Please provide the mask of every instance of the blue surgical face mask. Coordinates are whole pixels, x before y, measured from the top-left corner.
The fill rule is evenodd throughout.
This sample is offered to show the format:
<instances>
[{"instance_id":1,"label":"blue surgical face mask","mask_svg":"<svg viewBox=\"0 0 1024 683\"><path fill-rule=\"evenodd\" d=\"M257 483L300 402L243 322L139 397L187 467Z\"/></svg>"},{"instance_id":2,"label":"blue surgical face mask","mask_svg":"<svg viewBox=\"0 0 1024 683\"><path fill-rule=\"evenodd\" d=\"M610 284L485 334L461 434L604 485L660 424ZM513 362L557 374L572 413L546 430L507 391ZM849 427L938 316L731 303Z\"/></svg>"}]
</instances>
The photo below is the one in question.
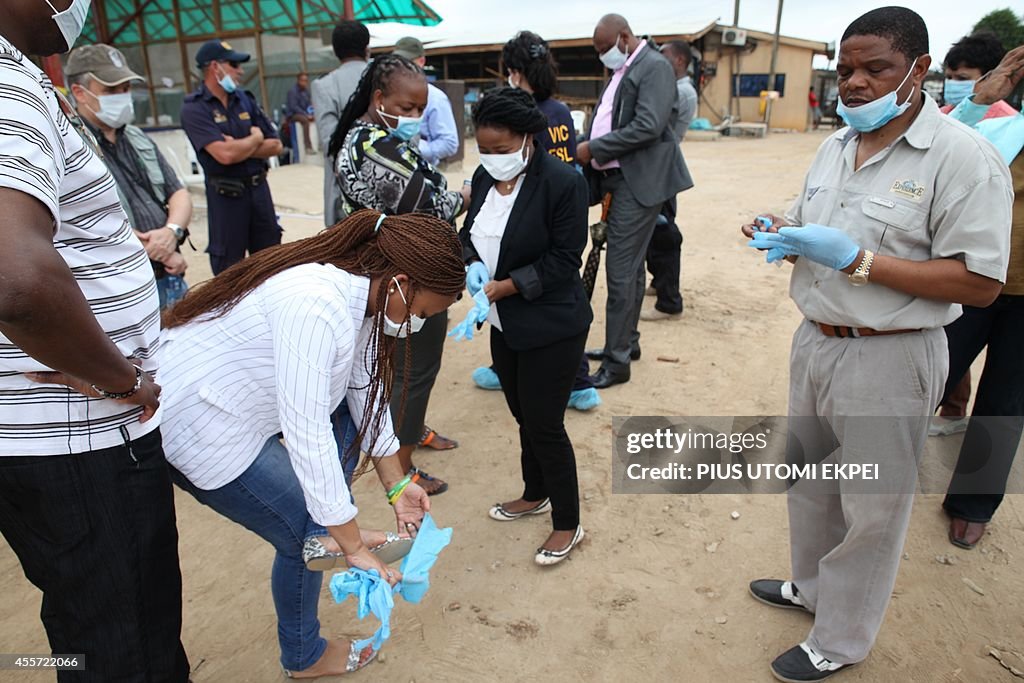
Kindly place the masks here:
<instances>
[{"instance_id":1,"label":"blue surgical face mask","mask_svg":"<svg viewBox=\"0 0 1024 683\"><path fill-rule=\"evenodd\" d=\"M381 107L378 112L385 124L394 136L404 141L409 141L420 132L422 117L417 117L395 116L384 112ZM387 119L392 119L397 120L397 125L393 127L387 123Z\"/></svg>"},{"instance_id":2,"label":"blue surgical face mask","mask_svg":"<svg viewBox=\"0 0 1024 683\"><path fill-rule=\"evenodd\" d=\"M223 70L218 63L218 67L224 75L219 79L219 83L224 90L228 93L234 93L237 89L237 84L231 76L223 71Z\"/></svg>"},{"instance_id":3,"label":"blue surgical face mask","mask_svg":"<svg viewBox=\"0 0 1024 683\"><path fill-rule=\"evenodd\" d=\"M896 89L873 101L856 107L848 107L840 100L837 105L837 112L849 126L860 132L865 133L874 131L906 112L911 106L915 89L913 88L906 101L901 104L897 103L898 96L897 92L905 83L912 73L918 59L915 59L908 73Z\"/></svg>"},{"instance_id":4,"label":"blue surgical face mask","mask_svg":"<svg viewBox=\"0 0 1024 683\"><path fill-rule=\"evenodd\" d=\"M947 105L957 105L964 99L973 93L974 86L976 81L972 80L960 80L946 79L944 85L943 97L944 101Z\"/></svg>"}]
</instances>

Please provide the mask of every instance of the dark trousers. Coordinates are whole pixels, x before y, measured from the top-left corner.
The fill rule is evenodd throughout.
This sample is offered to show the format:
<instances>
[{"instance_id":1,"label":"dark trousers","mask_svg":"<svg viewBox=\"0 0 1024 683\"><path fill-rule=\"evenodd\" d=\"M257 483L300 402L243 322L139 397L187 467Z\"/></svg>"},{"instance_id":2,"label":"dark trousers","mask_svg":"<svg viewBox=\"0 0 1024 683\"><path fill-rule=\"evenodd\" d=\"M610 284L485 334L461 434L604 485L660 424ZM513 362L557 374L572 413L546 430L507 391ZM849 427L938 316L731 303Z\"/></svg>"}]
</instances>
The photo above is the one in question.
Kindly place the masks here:
<instances>
[{"instance_id":1,"label":"dark trousers","mask_svg":"<svg viewBox=\"0 0 1024 683\"><path fill-rule=\"evenodd\" d=\"M254 187L246 187L241 197L231 198L220 196L208 185L207 190L209 245L207 249L210 258L212 273L216 275L245 258L247 252L251 255L261 250L281 243L282 230L277 220L276 212L268 183L265 181Z\"/></svg>"},{"instance_id":2,"label":"dark trousers","mask_svg":"<svg viewBox=\"0 0 1024 683\"><path fill-rule=\"evenodd\" d=\"M447 331L447 311L427 318L421 330L409 337L409 345L412 356L409 376L405 377L406 339L399 339L393 361L395 373L390 407L396 435L402 446L416 445L423 437L425 418L431 392L440 369ZM405 397L404 413L400 416L400 409L406 382L408 391Z\"/></svg>"},{"instance_id":3,"label":"dark trousers","mask_svg":"<svg viewBox=\"0 0 1024 683\"><path fill-rule=\"evenodd\" d=\"M954 387L952 391L947 391L943 403L940 405L939 416L954 419L967 417L967 408L970 401L972 389L971 376L969 368L965 373L959 384Z\"/></svg>"},{"instance_id":4,"label":"dark trousers","mask_svg":"<svg viewBox=\"0 0 1024 683\"><path fill-rule=\"evenodd\" d=\"M579 495L574 451L564 425L564 416L575 373L575 362L583 354L587 332L540 348L521 351L510 350L500 330L492 329L490 340L492 358L508 405L519 426L521 449L521 463L524 486L523 499L529 501L551 500L553 528L557 530L575 530L579 524Z\"/></svg>"},{"instance_id":5,"label":"dark trousers","mask_svg":"<svg viewBox=\"0 0 1024 683\"><path fill-rule=\"evenodd\" d=\"M963 440L956 468L944 502L945 509L953 516L973 522L989 522L1002 500L1008 475L1024 429L1024 363L1021 354L1024 344L1024 296L1003 295L987 308L963 307L963 315L945 328L949 344L950 370L943 401L955 388L983 348L988 347L985 365L978 385L971 419Z\"/></svg>"},{"instance_id":6,"label":"dark trousers","mask_svg":"<svg viewBox=\"0 0 1024 683\"><path fill-rule=\"evenodd\" d=\"M84 654L85 671L58 671L58 681L91 682L187 682L190 667L180 639L182 599L173 493L158 429L132 442L130 450L139 463L135 464L126 445L74 455L0 457L0 531L19 559L26 577L43 592L41 616L53 654Z\"/></svg>"},{"instance_id":7,"label":"dark trousers","mask_svg":"<svg viewBox=\"0 0 1024 683\"><path fill-rule=\"evenodd\" d=\"M674 314L683 312L683 302L680 291L681 247L683 243L683 236L675 221L676 215L676 198L672 197L663 207L657 219L646 256L647 269L652 276L651 285L656 291L655 309L665 313Z\"/></svg>"}]
</instances>

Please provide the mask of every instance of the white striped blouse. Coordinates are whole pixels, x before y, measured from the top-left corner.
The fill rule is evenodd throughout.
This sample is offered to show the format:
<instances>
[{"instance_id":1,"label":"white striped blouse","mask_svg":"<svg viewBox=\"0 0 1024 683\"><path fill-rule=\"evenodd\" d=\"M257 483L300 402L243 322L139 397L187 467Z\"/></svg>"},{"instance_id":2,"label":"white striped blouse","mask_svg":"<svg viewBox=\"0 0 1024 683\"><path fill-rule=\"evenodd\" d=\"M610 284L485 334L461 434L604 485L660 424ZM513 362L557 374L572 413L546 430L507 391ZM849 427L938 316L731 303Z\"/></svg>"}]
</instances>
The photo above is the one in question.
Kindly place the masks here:
<instances>
[{"instance_id":1,"label":"white striped blouse","mask_svg":"<svg viewBox=\"0 0 1024 683\"><path fill-rule=\"evenodd\" d=\"M373 319L365 317L370 281L330 265L306 264L280 272L252 291L222 317L195 321L165 332L158 382L162 385L163 444L167 460L201 490L218 489L239 477L254 461L267 439L281 431L313 520L322 525L344 524L357 514L346 485L329 416L345 398L355 424L371 419L376 409L366 409L372 355L367 349ZM373 456L391 455L399 448L386 405L379 439L368 432L361 446Z\"/></svg>"}]
</instances>

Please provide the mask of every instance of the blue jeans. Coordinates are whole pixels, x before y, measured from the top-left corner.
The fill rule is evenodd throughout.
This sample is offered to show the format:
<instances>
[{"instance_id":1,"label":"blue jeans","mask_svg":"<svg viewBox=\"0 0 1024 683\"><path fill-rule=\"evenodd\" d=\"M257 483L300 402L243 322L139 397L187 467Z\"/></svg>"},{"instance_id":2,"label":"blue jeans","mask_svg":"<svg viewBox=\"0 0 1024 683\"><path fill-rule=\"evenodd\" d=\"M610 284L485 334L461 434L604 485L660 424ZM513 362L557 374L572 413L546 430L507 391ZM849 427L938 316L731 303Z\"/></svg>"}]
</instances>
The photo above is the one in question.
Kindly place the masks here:
<instances>
[{"instance_id":1,"label":"blue jeans","mask_svg":"<svg viewBox=\"0 0 1024 683\"><path fill-rule=\"evenodd\" d=\"M276 551L271 578L271 589L278 621L278 635L282 665L286 670L300 671L314 665L325 652L326 640L320 636L320 623L318 619L318 603L323 577L322 572L308 571L301 557L305 539L328 535L325 528L310 519L302 490L290 462L285 446L274 436L265 443L256 459L242 475L223 487L209 491L198 489L172 467L173 481L203 504L252 531L273 545ZM340 447L344 448L354 439L356 430L349 416L346 404L342 402L331 418ZM346 465L346 480L349 484L356 459Z\"/></svg>"},{"instance_id":2,"label":"blue jeans","mask_svg":"<svg viewBox=\"0 0 1024 683\"><path fill-rule=\"evenodd\" d=\"M168 308L182 298L188 290L188 286L182 276L165 274L164 277L156 279L161 310Z\"/></svg>"}]
</instances>

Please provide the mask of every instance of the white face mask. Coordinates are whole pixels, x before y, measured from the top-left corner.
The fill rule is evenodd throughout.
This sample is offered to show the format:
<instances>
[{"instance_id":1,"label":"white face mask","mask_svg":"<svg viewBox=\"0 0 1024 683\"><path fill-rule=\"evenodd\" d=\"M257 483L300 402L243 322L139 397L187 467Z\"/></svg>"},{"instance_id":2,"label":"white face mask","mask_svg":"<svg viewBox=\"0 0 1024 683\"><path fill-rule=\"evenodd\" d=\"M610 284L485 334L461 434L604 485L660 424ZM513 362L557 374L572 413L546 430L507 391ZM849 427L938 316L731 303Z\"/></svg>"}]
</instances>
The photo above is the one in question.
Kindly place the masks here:
<instances>
[{"instance_id":1,"label":"white face mask","mask_svg":"<svg viewBox=\"0 0 1024 683\"><path fill-rule=\"evenodd\" d=\"M89 107L101 122L113 129L120 129L134 120L134 108L131 94L127 93L98 96L90 91L90 95L98 101L100 107L98 111Z\"/></svg>"},{"instance_id":2,"label":"white face mask","mask_svg":"<svg viewBox=\"0 0 1024 683\"><path fill-rule=\"evenodd\" d=\"M49 0L45 0L50 7L55 12L51 17L57 25L67 45L65 52L69 52L82 33L91 4L89 0L73 0L72 4L65 10L60 12L55 9Z\"/></svg>"},{"instance_id":3,"label":"white face mask","mask_svg":"<svg viewBox=\"0 0 1024 683\"><path fill-rule=\"evenodd\" d=\"M409 334L413 334L420 331L425 323L425 319L410 312L408 326L404 323L396 323L389 318L385 309L384 318L384 324L383 333L386 335L399 338L404 338ZM409 305L399 283L396 278L391 278L404 304Z\"/></svg>"},{"instance_id":4,"label":"white face mask","mask_svg":"<svg viewBox=\"0 0 1024 683\"><path fill-rule=\"evenodd\" d=\"M523 143L519 151L505 154L480 154L480 161L484 168L495 181L509 181L521 174L528 164L528 158L523 155L525 147L527 136L524 136Z\"/></svg>"},{"instance_id":5,"label":"white face mask","mask_svg":"<svg viewBox=\"0 0 1024 683\"><path fill-rule=\"evenodd\" d=\"M628 54L619 49L619 39L617 39L615 44L606 52L601 54L599 58L602 63L610 70L614 71L619 69L624 66L628 58Z\"/></svg>"}]
</instances>

